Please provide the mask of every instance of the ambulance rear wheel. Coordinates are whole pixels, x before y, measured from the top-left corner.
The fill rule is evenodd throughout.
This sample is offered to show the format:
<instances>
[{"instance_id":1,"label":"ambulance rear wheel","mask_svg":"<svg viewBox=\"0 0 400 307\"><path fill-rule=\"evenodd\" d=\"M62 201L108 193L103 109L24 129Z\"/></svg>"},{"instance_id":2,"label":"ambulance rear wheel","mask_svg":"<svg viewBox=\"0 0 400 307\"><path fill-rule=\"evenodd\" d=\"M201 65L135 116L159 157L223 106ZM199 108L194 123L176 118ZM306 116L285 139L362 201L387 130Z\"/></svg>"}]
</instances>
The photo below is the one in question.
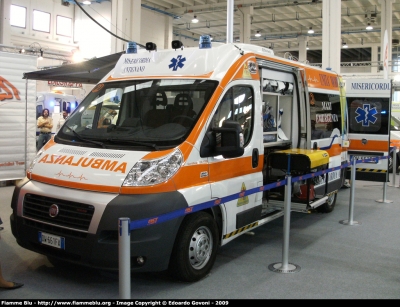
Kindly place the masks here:
<instances>
[{"instance_id":1,"label":"ambulance rear wheel","mask_svg":"<svg viewBox=\"0 0 400 307\"><path fill-rule=\"evenodd\" d=\"M391 153L390 154L388 158L388 165L389 173L393 173L393 152ZM395 165L396 173L400 172L399 171L399 162L400 154L398 153L397 152L396 159L396 167Z\"/></svg>"},{"instance_id":2,"label":"ambulance rear wheel","mask_svg":"<svg viewBox=\"0 0 400 307\"><path fill-rule=\"evenodd\" d=\"M329 194L328 197L327 201L323 204L321 206L317 207L317 211L323 213L328 213L333 211L336 202L337 196L337 191L336 191Z\"/></svg>"},{"instance_id":3,"label":"ambulance rear wheel","mask_svg":"<svg viewBox=\"0 0 400 307\"><path fill-rule=\"evenodd\" d=\"M392 173L393 171L393 153L391 153L388 158L388 169L389 173Z\"/></svg>"},{"instance_id":4,"label":"ambulance rear wheel","mask_svg":"<svg viewBox=\"0 0 400 307\"><path fill-rule=\"evenodd\" d=\"M175 242L169 265L169 271L172 276L181 281L192 282L200 280L209 273L215 261L219 242L218 228L216 222L210 214L203 212L199 212L186 216L181 226Z\"/></svg>"}]
</instances>

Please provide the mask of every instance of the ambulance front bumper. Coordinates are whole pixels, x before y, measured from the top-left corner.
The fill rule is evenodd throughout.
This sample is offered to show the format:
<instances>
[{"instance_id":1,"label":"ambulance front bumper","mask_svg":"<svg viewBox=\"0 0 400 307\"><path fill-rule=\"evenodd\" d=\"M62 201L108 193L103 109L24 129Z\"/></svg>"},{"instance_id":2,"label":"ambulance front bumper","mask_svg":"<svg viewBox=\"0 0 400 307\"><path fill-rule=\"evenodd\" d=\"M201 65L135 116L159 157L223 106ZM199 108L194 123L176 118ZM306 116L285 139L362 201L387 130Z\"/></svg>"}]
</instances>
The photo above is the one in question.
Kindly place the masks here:
<instances>
[{"instance_id":1,"label":"ambulance front bumper","mask_svg":"<svg viewBox=\"0 0 400 307\"><path fill-rule=\"evenodd\" d=\"M122 217L128 217L133 221L153 217L182 208L187 208L187 202L179 192L173 192L154 194L123 195L74 190L31 181L15 188L12 203L13 212L10 218L12 231L19 245L32 251L54 258L86 266L108 270L118 270L118 219ZM167 269L175 238L183 217L179 217L163 223L133 230L131 234L131 269L138 271L159 271ZM48 215L52 205L57 205L60 214L53 218ZM58 240L62 240L61 244L48 245ZM138 262L138 257L144 258L144 263ZM64 216L67 210L71 218ZM47 242L43 241L46 236Z\"/></svg>"}]
</instances>

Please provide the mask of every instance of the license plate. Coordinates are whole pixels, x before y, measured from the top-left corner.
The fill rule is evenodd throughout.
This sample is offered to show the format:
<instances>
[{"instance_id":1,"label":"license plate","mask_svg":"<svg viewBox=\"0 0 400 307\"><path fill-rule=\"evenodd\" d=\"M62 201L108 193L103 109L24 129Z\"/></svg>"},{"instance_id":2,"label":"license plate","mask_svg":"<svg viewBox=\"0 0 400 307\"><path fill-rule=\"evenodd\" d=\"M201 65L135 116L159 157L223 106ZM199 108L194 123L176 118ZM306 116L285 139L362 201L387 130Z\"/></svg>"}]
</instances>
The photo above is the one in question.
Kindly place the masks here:
<instances>
[{"instance_id":1,"label":"license plate","mask_svg":"<svg viewBox=\"0 0 400 307\"><path fill-rule=\"evenodd\" d=\"M378 158L375 156L355 156L355 158L358 160L369 159ZM372 160L364 162L365 163L372 163L376 164L377 163L376 160Z\"/></svg>"},{"instance_id":2,"label":"license plate","mask_svg":"<svg viewBox=\"0 0 400 307\"><path fill-rule=\"evenodd\" d=\"M54 247L60 249L65 249L65 238L63 237L57 236L50 234L42 232L39 232L38 235L39 242L42 244Z\"/></svg>"}]
</instances>

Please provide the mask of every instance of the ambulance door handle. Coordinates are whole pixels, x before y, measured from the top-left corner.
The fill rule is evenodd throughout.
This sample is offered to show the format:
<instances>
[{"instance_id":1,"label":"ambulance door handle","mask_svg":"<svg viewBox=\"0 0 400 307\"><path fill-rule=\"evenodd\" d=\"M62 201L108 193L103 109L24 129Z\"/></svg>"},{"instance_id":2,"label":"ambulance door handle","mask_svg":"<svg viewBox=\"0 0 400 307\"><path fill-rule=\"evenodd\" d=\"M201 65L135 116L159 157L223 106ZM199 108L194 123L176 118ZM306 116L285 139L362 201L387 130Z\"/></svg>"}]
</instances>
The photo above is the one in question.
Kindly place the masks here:
<instances>
[{"instance_id":1,"label":"ambulance door handle","mask_svg":"<svg viewBox=\"0 0 400 307\"><path fill-rule=\"evenodd\" d=\"M361 141L363 145L367 144L368 140L364 138L361 140Z\"/></svg>"},{"instance_id":2,"label":"ambulance door handle","mask_svg":"<svg viewBox=\"0 0 400 307\"><path fill-rule=\"evenodd\" d=\"M252 167L255 168L258 166L259 160L259 153L257 148L254 148L252 154Z\"/></svg>"}]
</instances>

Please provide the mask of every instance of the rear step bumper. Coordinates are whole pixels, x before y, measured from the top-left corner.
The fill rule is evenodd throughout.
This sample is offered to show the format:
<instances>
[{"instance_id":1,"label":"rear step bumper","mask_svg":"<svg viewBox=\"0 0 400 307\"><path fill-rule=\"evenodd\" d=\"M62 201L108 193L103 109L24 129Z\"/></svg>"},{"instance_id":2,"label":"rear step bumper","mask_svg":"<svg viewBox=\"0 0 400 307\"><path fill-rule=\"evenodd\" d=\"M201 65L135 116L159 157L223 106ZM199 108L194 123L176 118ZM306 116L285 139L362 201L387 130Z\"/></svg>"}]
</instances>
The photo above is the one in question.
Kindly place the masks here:
<instances>
[{"instance_id":1,"label":"rear step bumper","mask_svg":"<svg viewBox=\"0 0 400 307\"><path fill-rule=\"evenodd\" d=\"M309 203L309 204L305 203L301 203L291 202L291 211L293 211L305 213L309 213L309 209L314 209L323 204L327 201L328 197L329 196L325 196L325 197L318 199L315 201ZM270 200L269 199L268 206L269 207L278 210L283 210L284 208L284 201Z\"/></svg>"}]
</instances>

